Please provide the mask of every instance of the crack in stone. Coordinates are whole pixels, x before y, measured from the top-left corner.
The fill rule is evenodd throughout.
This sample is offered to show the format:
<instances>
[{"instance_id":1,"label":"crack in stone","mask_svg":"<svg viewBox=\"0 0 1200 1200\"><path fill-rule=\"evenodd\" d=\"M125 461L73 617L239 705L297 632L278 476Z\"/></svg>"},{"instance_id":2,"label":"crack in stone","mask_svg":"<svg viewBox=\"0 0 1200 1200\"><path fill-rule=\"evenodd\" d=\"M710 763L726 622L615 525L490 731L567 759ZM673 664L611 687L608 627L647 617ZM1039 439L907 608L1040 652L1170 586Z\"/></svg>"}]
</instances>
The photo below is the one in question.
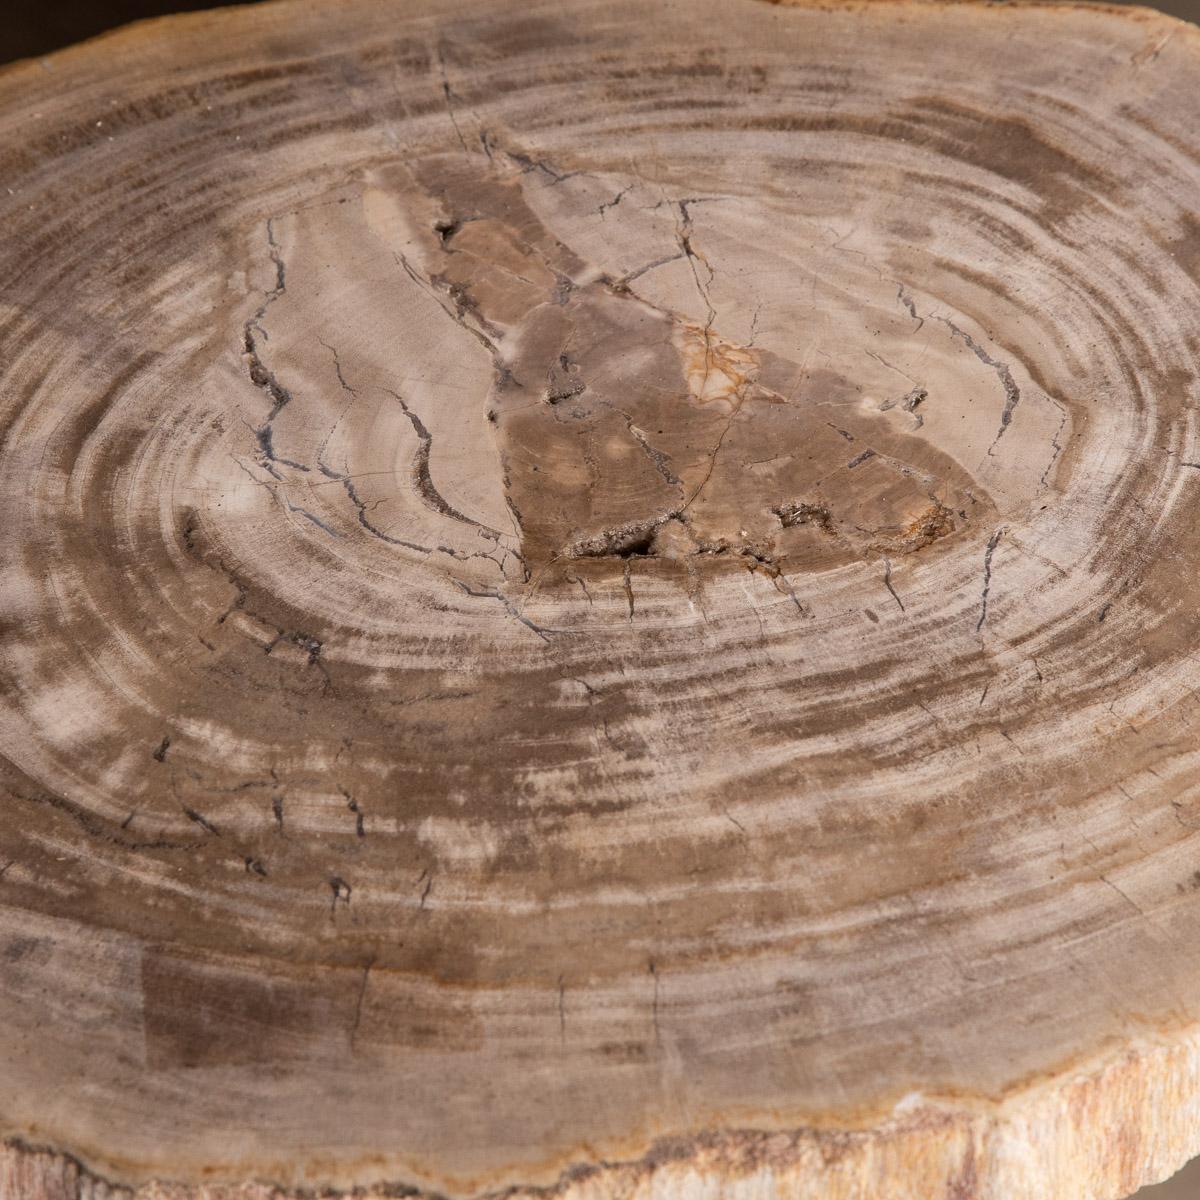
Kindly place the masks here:
<instances>
[{"instance_id":1,"label":"crack in stone","mask_svg":"<svg viewBox=\"0 0 1200 1200\"><path fill-rule=\"evenodd\" d=\"M414 488L426 507L439 514L475 528L497 543L502 533L465 515L448 503L433 482L430 470L430 459L433 439L427 427L399 394L391 388L381 387L381 391L395 399L412 426L418 440L418 445L413 462ZM339 386L356 401L360 392L347 381L338 350L322 339L317 338L321 345L330 352ZM495 561L489 554L466 554L444 547L437 547L457 558L482 557ZM291 511L299 511L325 528L324 524L303 510L290 505ZM345 485L352 477L344 474L340 479ZM330 474L317 456L322 473ZM369 531L375 532L374 528L368 524Z\"/></svg>"},{"instance_id":2,"label":"crack in stone","mask_svg":"<svg viewBox=\"0 0 1200 1200\"><path fill-rule=\"evenodd\" d=\"M607 210L617 207L625 195L632 190L635 185L631 183L620 189L612 199L601 203L598 207L597 211L603 220L604 215Z\"/></svg>"},{"instance_id":3,"label":"crack in stone","mask_svg":"<svg viewBox=\"0 0 1200 1200\"><path fill-rule=\"evenodd\" d=\"M307 509L293 504L284 497L284 502L290 512L301 516L334 538L341 539L343 535L327 524L319 517Z\"/></svg>"},{"instance_id":4,"label":"crack in stone","mask_svg":"<svg viewBox=\"0 0 1200 1200\"><path fill-rule=\"evenodd\" d=\"M677 204L681 219L681 226L677 231L677 239L680 249L687 259L697 291L706 308L706 317L703 333L705 348L705 366L703 382L698 394L704 397L711 368L711 355L710 336L716 317L716 312L711 300L710 290L715 273L707 259L696 251L692 243L693 224L688 205L697 200L679 199ZM708 273L708 285L702 284L696 263L702 261Z\"/></svg>"},{"instance_id":5,"label":"crack in stone","mask_svg":"<svg viewBox=\"0 0 1200 1200\"><path fill-rule=\"evenodd\" d=\"M431 510L484 532L494 540L499 539L501 533L465 515L448 503L433 483L430 472L430 458L433 438L429 431L419 417L398 393L388 387L382 390L395 399L410 422L418 439L418 447L414 457L413 469L416 489L423 502Z\"/></svg>"},{"instance_id":6,"label":"crack in stone","mask_svg":"<svg viewBox=\"0 0 1200 1200\"><path fill-rule=\"evenodd\" d=\"M891 575L892 566L889 558L884 558L884 583L886 588L898 606L901 612L906 612L906 608L902 600L898 594L892 582Z\"/></svg>"},{"instance_id":7,"label":"crack in stone","mask_svg":"<svg viewBox=\"0 0 1200 1200\"><path fill-rule=\"evenodd\" d=\"M987 455L992 455L995 447L1009 427L1014 412L1021 400L1021 392L1007 363L994 358L966 331L947 318L937 317L936 319L948 327L954 335L960 338L978 359L996 372L1002 384L1005 395L1005 403L1000 418L1000 425L995 437L987 451Z\"/></svg>"},{"instance_id":8,"label":"crack in stone","mask_svg":"<svg viewBox=\"0 0 1200 1200\"><path fill-rule=\"evenodd\" d=\"M273 422L292 398L290 391L281 384L262 359L256 332L265 342L270 339L262 323L270 306L286 292L286 267L274 234L273 217L266 222L268 252L276 271L276 285L267 291L263 302L245 325L243 331L243 349L249 363L249 376L252 383L267 392L272 402L266 421L253 432L266 470L279 481L283 478L276 469L276 463L303 471L309 470L303 464L278 456L273 447Z\"/></svg>"},{"instance_id":9,"label":"crack in stone","mask_svg":"<svg viewBox=\"0 0 1200 1200\"><path fill-rule=\"evenodd\" d=\"M782 527L787 528L810 524L831 535L835 533L830 509L826 505L804 502L776 506L772 511L778 518Z\"/></svg>"},{"instance_id":10,"label":"crack in stone","mask_svg":"<svg viewBox=\"0 0 1200 1200\"><path fill-rule=\"evenodd\" d=\"M489 332L470 323L465 319L468 313L478 318L477 312L468 302L461 288L450 287L438 289L433 277L425 278L414 268L405 255L397 252L394 256L396 262L416 285L426 292L441 307L448 317L472 335L487 350L493 361L493 365L500 381L508 380L509 372ZM449 308L441 296L447 294L454 303L454 309Z\"/></svg>"},{"instance_id":11,"label":"crack in stone","mask_svg":"<svg viewBox=\"0 0 1200 1200\"><path fill-rule=\"evenodd\" d=\"M540 626L525 616L507 596L497 590L486 588L475 589L462 580L452 580L458 588L471 597L492 599L501 603L510 616L529 629L545 642L550 642L550 635L560 634L564 631Z\"/></svg>"},{"instance_id":12,"label":"crack in stone","mask_svg":"<svg viewBox=\"0 0 1200 1200\"><path fill-rule=\"evenodd\" d=\"M976 633L981 632L987 618L992 574L992 560L996 548L1007 527L1003 526L995 531L990 538L985 549L983 582L979 617L976 626Z\"/></svg>"},{"instance_id":13,"label":"crack in stone","mask_svg":"<svg viewBox=\"0 0 1200 1200\"><path fill-rule=\"evenodd\" d=\"M412 550L427 556L433 554L434 548L425 546L393 536L373 523L367 515L368 507L355 488L352 475L335 471L319 459L318 468L326 478L340 483L355 509L359 524L370 534L388 544L398 546Z\"/></svg>"},{"instance_id":14,"label":"crack in stone","mask_svg":"<svg viewBox=\"0 0 1200 1200\"><path fill-rule=\"evenodd\" d=\"M1044 488L1048 485L1048 476L1062 452L1063 448L1060 439L1068 419L1068 414L1061 404L1059 404L1062 413L1059 425L1051 440L1053 452L1040 478L1040 486Z\"/></svg>"},{"instance_id":15,"label":"crack in stone","mask_svg":"<svg viewBox=\"0 0 1200 1200\"><path fill-rule=\"evenodd\" d=\"M917 311L913 300L902 284L898 284L897 299L907 310L911 316L917 323L915 332L919 332L925 322L924 318L920 317Z\"/></svg>"},{"instance_id":16,"label":"crack in stone","mask_svg":"<svg viewBox=\"0 0 1200 1200\"><path fill-rule=\"evenodd\" d=\"M286 495L281 495L276 489L276 483L287 484L276 472L270 470L269 464L265 463L260 464L274 477L275 483L256 477L244 463L231 453L229 457L255 484L264 487L270 494L274 500L288 511L303 517L329 535L340 540L343 535L324 522L321 518L304 507L293 504Z\"/></svg>"},{"instance_id":17,"label":"crack in stone","mask_svg":"<svg viewBox=\"0 0 1200 1200\"><path fill-rule=\"evenodd\" d=\"M454 95L449 80L442 46L438 45L436 52L441 74L442 89L448 115L464 153L469 155L470 151L457 120L453 105Z\"/></svg>"},{"instance_id":18,"label":"crack in stone","mask_svg":"<svg viewBox=\"0 0 1200 1200\"><path fill-rule=\"evenodd\" d=\"M629 291L628 285L636 279L658 268L686 257L683 251L652 260L640 267L612 281L611 286L612 290L619 293Z\"/></svg>"},{"instance_id":19,"label":"crack in stone","mask_svg":"<svg viewBox=\"0 0 1200 1200\"><path fill-rule=\"evenodd\" d=\"M217 837L221 836L218 829L212 823L196 810L186 806L181 805L182 810L188 819L199 826L206 832Z\"/></svg>"},{"instance_id":20,"label":"crack in stone","mask_svg":"<svg viewBox=\"0 0 1200 1200\"><path fill-rule=\"evenodd\" d=\"M654 538L660 528L671 521L681 519L681 513L676 510L647 519L614 527L573 543L566 551L567 556L574 558L639 557L652 555Z\"/></svg>"},{"instance_id":21,"label":"crack in stone","mask_svg":"<svg viewBox=\"0 0 1200 1200\"><path fill-rule=\"evenodd\" d=\"M193 851L202 845L203 841L190 841L182 842L169 839L135 840L110 832L105 821L97 817L87 809L55 793L47 792L32 794L10 790L9 794L18 800L50 807L71 818L87 835L107 844L133 852L141 852L157 850L172 851Z\"/></svg>"}]
</instances>

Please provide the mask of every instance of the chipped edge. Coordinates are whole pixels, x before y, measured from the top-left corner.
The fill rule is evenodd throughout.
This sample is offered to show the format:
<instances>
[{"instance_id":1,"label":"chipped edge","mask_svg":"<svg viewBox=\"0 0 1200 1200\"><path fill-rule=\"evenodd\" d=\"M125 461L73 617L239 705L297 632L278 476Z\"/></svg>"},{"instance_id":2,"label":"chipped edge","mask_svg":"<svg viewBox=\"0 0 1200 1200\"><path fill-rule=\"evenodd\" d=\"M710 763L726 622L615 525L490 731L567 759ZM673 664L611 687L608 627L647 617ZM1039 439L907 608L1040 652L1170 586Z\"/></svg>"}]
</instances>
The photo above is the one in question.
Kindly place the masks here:
<instances>
[{"instance_id":1,"label":"chipped edge","mask_svg":"<svg viewBox=\"0 0 1200 1200\"><path fill-rule=\"evenodd\" d=\"M702 1192L722 1196L786 1196L791 1200L852 1200L871 1179L888 1178L894 1195L947 1195L959 1200L1076 1200L1080 1196L1117 1199L1172 1175L1200 1148L1200 1025L1192 1025L1173 1036L1141 1037L1084 1065L1066 1066L994 1099L963 1097L942 1100L914 1094L900 1100L885 1120L856 1127L801 1127L780 1131L742 1127L657 1139L638 1157L575 1161L547 1183L452 1183L443 1190L395 1180L342 1186L328 1181L293 1187L264 1180L193 1183L159 1178L127 1183L102 1175L87 1155L56 1150L19 1137L0 1142L0 1194L13 1200L307 1200L348 1197L358 1200L444 1200L448 1196L487 1200L603 1200L608 1197L666 1200Z\"/></svg>"}]
</instances>

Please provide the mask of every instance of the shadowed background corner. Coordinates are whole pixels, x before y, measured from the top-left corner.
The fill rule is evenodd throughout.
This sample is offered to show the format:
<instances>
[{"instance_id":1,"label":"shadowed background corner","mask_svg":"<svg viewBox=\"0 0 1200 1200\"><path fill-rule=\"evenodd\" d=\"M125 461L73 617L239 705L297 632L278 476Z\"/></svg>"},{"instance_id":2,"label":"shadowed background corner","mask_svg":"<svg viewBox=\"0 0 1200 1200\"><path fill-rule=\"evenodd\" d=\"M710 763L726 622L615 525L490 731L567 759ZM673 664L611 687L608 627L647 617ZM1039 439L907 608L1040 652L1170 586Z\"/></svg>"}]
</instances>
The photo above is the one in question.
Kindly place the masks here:
<instances>
[{"instance_id":1,"label":"shadowed background corner","mask_svg":"<svg viewBox=\"0 0 1200 1200\"><path fill-rule=\"evenodd\" d=\"M1164 0L1166 2L1148 5L1160 10L1190 21L1200 23L1200 0Z\"/></svg>"}]
</instances>

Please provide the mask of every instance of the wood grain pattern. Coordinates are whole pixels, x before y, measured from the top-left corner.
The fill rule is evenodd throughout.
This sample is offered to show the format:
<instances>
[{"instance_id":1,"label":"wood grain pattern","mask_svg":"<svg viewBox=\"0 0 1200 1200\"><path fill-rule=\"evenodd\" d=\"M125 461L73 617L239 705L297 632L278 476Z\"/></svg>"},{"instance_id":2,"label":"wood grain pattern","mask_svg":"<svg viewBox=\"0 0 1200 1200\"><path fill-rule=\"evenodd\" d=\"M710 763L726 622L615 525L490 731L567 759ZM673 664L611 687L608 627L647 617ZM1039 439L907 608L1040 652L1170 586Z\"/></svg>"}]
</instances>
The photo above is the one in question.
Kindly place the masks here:
<instances>
[{"instance_id":1,"label":"wood grain pattern","mask_svg":"<svg viewBox=\"0 0 1200 1200\"><path fill-rule=\"evenodd\" d=\"M0 1139L0 1195L22 1199L248 1200L327 1188L375 1195L1060 1200L1125 1196L1200 1150L1200 676L1197 669L1200 453L1200 34L1148 11L1069 6L592 1L288 2L153 23L0 73Z\"/></svg>"}]
</instances>

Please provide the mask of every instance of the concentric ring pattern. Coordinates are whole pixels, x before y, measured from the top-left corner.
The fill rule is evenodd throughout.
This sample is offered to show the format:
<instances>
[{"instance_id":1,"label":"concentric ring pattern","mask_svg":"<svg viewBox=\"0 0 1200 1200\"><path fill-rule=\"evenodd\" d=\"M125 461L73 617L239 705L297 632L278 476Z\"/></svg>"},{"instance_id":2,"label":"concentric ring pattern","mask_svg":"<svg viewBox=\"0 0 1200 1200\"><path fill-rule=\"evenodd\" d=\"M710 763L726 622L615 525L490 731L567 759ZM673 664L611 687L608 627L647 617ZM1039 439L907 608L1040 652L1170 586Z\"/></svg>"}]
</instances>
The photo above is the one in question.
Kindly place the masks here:
<instances>
[{"instance_id":1,"label":"concentric ring pattern","mask_svg":"<svg viewBox=\"0 0 1200 1200\"><path fill-rule=\"evenodd\" d=\"M342 1187L385 1180L456 1194L604 1179L616 1161L754 1172L768 1159L830 1196L868 1196L869 1154L914 1138L925 1186L982 1196L1007 1167L986 1131L1013 1094L1138 1043L1171 1045L1196 1019L1200 918L1196 367L1200 341L1200 40L1166 19L1079 8L888 5L376 3L287 4L148 25L0 76L0 529L0 789L0 1111L6 1135L74 1155L114 1180L246 1180ZM1151 1099L1128 1102L1128 1159L1087 1165L1111 1195L1197 1147L1150 1145Z\"/></svg>"}]
</instances>

